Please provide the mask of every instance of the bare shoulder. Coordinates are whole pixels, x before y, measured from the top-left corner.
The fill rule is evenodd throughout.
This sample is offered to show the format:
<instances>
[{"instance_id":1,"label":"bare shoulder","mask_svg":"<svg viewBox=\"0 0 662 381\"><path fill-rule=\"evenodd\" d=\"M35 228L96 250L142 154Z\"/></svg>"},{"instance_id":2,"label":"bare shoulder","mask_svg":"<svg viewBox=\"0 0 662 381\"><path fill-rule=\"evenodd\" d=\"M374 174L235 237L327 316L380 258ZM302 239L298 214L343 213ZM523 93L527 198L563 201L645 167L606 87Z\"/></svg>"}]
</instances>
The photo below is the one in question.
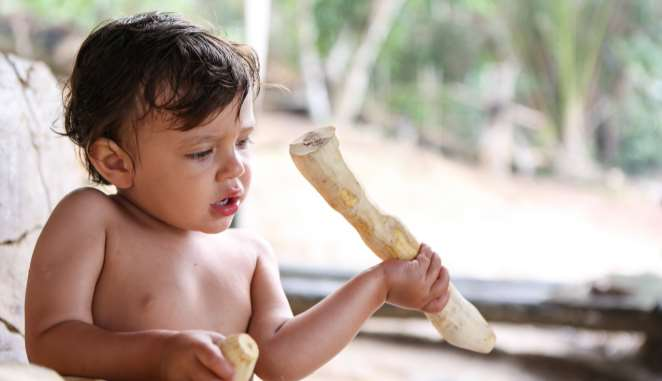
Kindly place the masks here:
<instances>
[{"instance_id":1,"label":"bare shoulder","mask_svg":"<svg viewBox=\"0 0 662 381\"><path fill-rule=\"evenodd\" d=\"M75 190L66 195L58 204L52 213L67 214L71 213L76 214L83 214L93 216L97 219L105 215L112 213L117 208L115 204L109 196L97 189L89 187L83 187Z\"/></svg>"},{"instance_id":2,"label":"bare shoulder","mask_svg":"<svg viewBox=\"0 0 662 381\"><path fill-rule=\"evenodd\" d=\"M62 199L54 209L49 218L47 223L42 232L41 237L53 234L68 236L83 232L89 232L96 229L105 229L109 218L115 213L117 207L110 197L97 189L88 187L77 189L71 192Z\"/></svg>"},{"instance_id":3,"label":"bare shoulder","mask_svg":"<svg viewBox=\"0 0 662 381\"><path fill-rule=\"evenodd\" d=\"M91 187L84 187L73 190L69 193L60 201L59 205L63 204L71 206L78 205L85 206L106 207L108 208L113 207L114 204L110 197L110 196L95 188Z\"/></svg>"},{"instance_id":4,"label":"bare shoulder","mask_svg":"<svg viewBox=\"0 0 662 381\"><path fill-rule=\"evenodd\" d=\"M117 207L110 197L97 189L87 187L74 190L63 198L54 209L42 231L38 240L33 257L33 263L38 263L42 260L51 261L61 258L69 258L77 254L89 258L89 254L82 250L71 250L92 244L99 245L104 245L107 226L112 215L116 213Z\"/></svg>"},{"instance_id":5,"label":"bare shoulder","mask_svg":"<svg viewBox=\"0 0 662 381\"><path fill-rule=\"evenodd\" d=\"M268 241L252 230L239 228L235 228L227 231L227 232L237 244L245 250L255 253L257 259L264 258L271 259L275 258L272 248Z\"/></svg>"}]
</instances>

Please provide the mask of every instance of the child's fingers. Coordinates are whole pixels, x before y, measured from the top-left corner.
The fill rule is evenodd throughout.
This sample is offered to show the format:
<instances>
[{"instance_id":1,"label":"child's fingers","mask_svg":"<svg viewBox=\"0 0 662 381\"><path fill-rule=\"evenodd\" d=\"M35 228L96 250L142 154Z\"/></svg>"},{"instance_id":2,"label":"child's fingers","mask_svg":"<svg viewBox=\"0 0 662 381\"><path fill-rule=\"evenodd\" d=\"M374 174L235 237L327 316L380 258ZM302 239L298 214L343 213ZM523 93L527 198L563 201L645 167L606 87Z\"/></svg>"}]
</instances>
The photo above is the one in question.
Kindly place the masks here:
<instances>
[{"instance_id":1,"label":"child's fingers","mask_svg":"<svg viewBox=\"0 0 662 381\"><path fill-rule=\"evenodd\" d=\"M441 297L434 299L421 309L425 312L430 313L437 313L441 312L446 305L449 299L449 293L444 293Z\"/></svg>"},{"instance_id":2,"label":"child's fingers","mask_svg":"<svg viewBox=\"0 0 662 381\"><path fill-rule=\"evenodd\" d=\"M206 331L208 332L204 332L210 337L212 342L215 346L215 347L219 347L219 351L220 349L220 345L226 338L225 336L216 332L210 331Z\"/></svg>"},{"instance_id":3,"label":"child's fingers","mask_svg":"<svg viewBox=\"0 0 662 381\"><path fill-rule=\"evenodd\" d=\"M438 276L432 286L430 290L430 294L432 298L439 298L444 294L448 293L448 289L450 281L450 277L447 269L443 266L441 266L439 272Z\"/></svg>"},{"instance_id":4,"label":"child's fingers","mask_svg":"<svg viewBox=\"0 0 662 381\"><path fill-rule=\"evenodd\" d=\"M217 345L210 344L204 347L200 350L196 351L196 356L201 363L214 375L218 378L225 380L226 379L231 379L234 373L234 369L231 366L223 357L221 350Z\"/></svg>"},{"instance_id":5,"label":"child's fingers","mask_svg":"<svg viewBox=\"0 0 662 381\"><path fill-rule=\"evenodd\" d=\"M426 279L427 279L431 282L438 278L440 268L442 267L440 258L436 253L432 253L431 256L431 262L427 270L426 275Z\"/></svg>"},{"instance_id":6,"label":"child's fingers","mask_svg":"<svg viewBox=\"0 0 662 381\"><path fill-rule=\"evenodd\" d=\"M423 244L421 244L419 251L419 253L415 259L415 260L419 262L424 269L427 269L431 260L432 254L432 253L430 249L427 245Z\"/></svg>"}]
</instances>

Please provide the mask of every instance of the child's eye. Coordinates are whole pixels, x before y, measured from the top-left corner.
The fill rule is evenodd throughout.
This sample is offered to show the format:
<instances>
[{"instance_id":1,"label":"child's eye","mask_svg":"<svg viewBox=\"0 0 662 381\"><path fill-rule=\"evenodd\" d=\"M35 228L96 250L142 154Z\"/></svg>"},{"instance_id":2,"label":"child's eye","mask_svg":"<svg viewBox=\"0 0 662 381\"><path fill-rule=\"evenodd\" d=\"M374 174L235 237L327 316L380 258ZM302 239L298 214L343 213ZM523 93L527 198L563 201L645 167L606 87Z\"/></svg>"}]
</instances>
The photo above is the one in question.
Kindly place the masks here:
<instances>
[{"instance_id":1,"label":"child's eye","mask_svg":"<svg viewBox=\"0 0 662 381\"><path fill-rule=\"evenodd\" d=\"M213 147L209 149L204 151L196 152L190 154L184 155L187 157L191 159L197 160L201 160L206 158L207 157L213 152Z\"/></svg>"},{"instance_id":2,"label":"child's eye","mask_svg":"<svg viewBox=\"0 0 662 381\"><path fill-rule=\"evenodd\" d=\"M247 138L239 140L237 143L237 147L240 149L244 149L247 148L248 145L253 143L253 141L249 138L251 137L247 137Z\"/></svg>"}]
</instances>

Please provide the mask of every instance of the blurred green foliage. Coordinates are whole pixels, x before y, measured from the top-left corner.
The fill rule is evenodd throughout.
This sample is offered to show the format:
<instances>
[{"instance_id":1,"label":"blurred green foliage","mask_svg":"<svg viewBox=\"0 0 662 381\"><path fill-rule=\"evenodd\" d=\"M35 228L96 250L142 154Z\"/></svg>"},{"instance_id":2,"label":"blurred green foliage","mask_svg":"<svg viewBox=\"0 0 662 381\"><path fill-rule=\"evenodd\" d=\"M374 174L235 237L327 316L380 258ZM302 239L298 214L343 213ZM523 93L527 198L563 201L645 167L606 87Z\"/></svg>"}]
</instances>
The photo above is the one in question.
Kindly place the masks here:
<instances>
[{"instance_id":1,"label":"blurred green foliage","mask_svg":"<svg viewBox=\"0 0 662 381\"><path fill-rule=\"evenodd\" d=\"M638 33L627 41L623 41L617 48L620 55L626 57L624 70L628 73L627 80L623 85L623 92L628 95L619 99L614 113L618 123L621 127L618 154L613 163L630 173L637 174L644 173L649 170L662 168L662 64L662 50L660 50L660 34L654 29L660 29L659 24L655 27L647 33Z\"/></svg>"},{"instance_id":2,"label":"blurred green foliage","mask_svg":"<svg viewBox=\"0 0 662 381\"><path fill-rule=\"evenodd\" d=\"M19 11L31 13L39 18L41 22L52 25L66 24L75 26L88 31L104 20L111 18L156 10L181 13L192 20L210 25L221 26L220 32L226 33L232 38L240 38L243 26L243 0L225 0L221 3L213 0L75 0L4 0L0 9L5 14Z\"/></svg>"},{"instance_id":3,"label":"blurred green foliage","mask_svg":"<svg viewBox=\"0 0 662 381\"><path fill-rule=\"evenodd\" d=\"M475 157L481 137L491 118L490 92L498 91L500 84L482 80L497 65L508 63L517 68L518 75L511 102L541 113L548 120L543 130L518 133L530 145L549 155L564 137L564 114L570 102L578 102L583 106L591 154L602 167L618 166L632 175L662 171L662 22L662 2L655 0L511 0L408 0L399 13L370 75L370 89L363 117L394 125L405 122L426 136L439 136L461 146L461 150ZM86 33L103 19L155 9L178 12L197 22L208 22L232 39L243 39L243 0L186 0L5 0L0 6L3 15L24 11L34 15L45 25L72 25ZM376 1L331 0L311 0L313 20L298 20L298 0L276 0L272 6L270 64L297 76L299 71L297 29L300 22L313 22L317 31L317 48L322 60L326 60L340 39L345 37L355 47L368 26Z\"/></svg>"},{"instance_id":4,"label":"blurred green foliage","mask_svg":"<svg viewBox=\"0 0 662 381\"><path fill-rule=\"evenodd\" d=\"M488 0L409 0L398 17L372 73L370 98L379 102L392 114L406 117L420 130L426 133L443 130L470 151L477 151L481 133L489 117L488 109L483 102L485 88L481 87L478 80L492 65L509 60L520 69L513 101L544 113L549 122L545 130L533 135L527 131L529 145L538 145L542 152L554 152L552 145L564 138L565 113L571 102L580 102L585 109L585 128L588 134L591 154L603 167L617 166L634 175L662 169L661 111L660 92L662 76L662 2L654 0L636 0L625 2L614 0L515 0L507 2ZM327 54L340 30L348 28L357 36L365 29L370 12L366 2L332 1L317 0L316 20L320 33L318 44L322 55ZM597 127L608 130L607 135L614 140L615 152L599 152ZM425 82L420 73L433 70L440 83L430 97L422 88ZM456 88L469 89L468 93L457 97Z\"/></svg>"},{"instance_id":5,"label":"blurred green foliage","mask_svg":"<svg viewBox=\"0 0 662 381\"><path fill-rule=\"evenodd\" d=\"M338 0L332 1L315 1L313 12L318 32L318 48L322 55L327 55L335 42L337 37L344 26L353 30L363 30L366 26L366 20L371 8L370 1Z\"/></svg>"}]
</instances>

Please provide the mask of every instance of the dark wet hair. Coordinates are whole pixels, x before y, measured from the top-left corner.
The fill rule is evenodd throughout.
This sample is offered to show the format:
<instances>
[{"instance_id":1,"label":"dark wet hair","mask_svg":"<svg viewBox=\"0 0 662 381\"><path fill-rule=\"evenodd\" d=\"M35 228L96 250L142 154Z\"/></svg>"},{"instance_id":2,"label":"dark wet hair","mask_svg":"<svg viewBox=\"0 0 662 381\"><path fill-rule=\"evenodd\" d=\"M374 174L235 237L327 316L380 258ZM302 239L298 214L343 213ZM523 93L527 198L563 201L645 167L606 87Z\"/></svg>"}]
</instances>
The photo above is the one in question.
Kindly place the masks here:
<instances>
[{"instance_id":1,"label":"dark wet hair","mask_svg":"<svg viewBox=\"0 0 662 381\"><path fill-rule=\"evenodd\" d=\"M89 146L100 137L109 138L121 145L123 135L122 126L134 125L155 110L165 112L176 121L175 129L189 130L216 116L238 96L242 102L246 96L258 95L259 87L259 62L253 50L247 46L228 41L184 20L180 16L168 13L150 12L103 23L94 30L83 43L77 55L73 71L64 88L64 132L80 149L92 181L104 184L109 184L92 165L87 154ZM252 85L254 90L253 94L248 93Z\"/></svg>"}]
</instances>

